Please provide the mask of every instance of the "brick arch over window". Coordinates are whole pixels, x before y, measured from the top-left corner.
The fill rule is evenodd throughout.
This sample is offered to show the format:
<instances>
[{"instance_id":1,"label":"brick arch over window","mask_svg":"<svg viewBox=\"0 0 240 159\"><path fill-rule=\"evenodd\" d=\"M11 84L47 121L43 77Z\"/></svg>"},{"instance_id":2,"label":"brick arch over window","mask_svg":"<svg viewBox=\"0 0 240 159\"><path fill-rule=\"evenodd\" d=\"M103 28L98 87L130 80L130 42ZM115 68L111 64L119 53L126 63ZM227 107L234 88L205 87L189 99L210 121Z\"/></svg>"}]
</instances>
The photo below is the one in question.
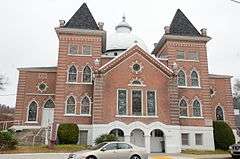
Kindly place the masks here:
<instances>
[{"instance_id":1,"label":"brick arch over window","mask_svg":"<svg viewBox=\"0 0 240 159\"><path fill-rule=\"evenodd\" d=\"M27 117L27 121L30 122L36 122L37 120L38 109L38 105L36 101L32 101L28 106Z\"/></svg>"},{"instance_id":2,"label":"brick arch over window","mask_svg":"<svg viewBox=\"0 0 240 159\"><path fill-rule=\"evenodd\" d=\"M80 114L83 115L90 115L91 113L91 101L89 96L84 96L81 101L80 107L81 105L80 110Z\"/></svg>"},{"instance_id":3,"label":"brick arch over window","mask_svg":"<svg viewBox=\"0 0 240 159\"><path fill-rule=\"evenodd\" d=\"M192 70L191 73L190 77L191 79L191 86L196 87L200 87L200 77L198 71L194 70Z\"/></svg>"},{"instance_id":4,"label":"brick arch over window","mask_svg":"<svg viewBox=\"0 0 240 159\"><path fill-rule=\"evenodd\" d=\"M82 72L82 81L85 83L91 83L92 81L92 71L91 66L90 68L87 64L87 66L85 66Z\"/></svg>"},{"instance_id":5,"label":"brick arch over window","mask_svg":"<svg viewBox=\"0 0 240 159\"><path fill-rule=\"evenodd\" d=\"M67 81L70 82L77 82L77 74L78 74L76 66L72 65L71 65L68 70L68 77Z\"/></svg>"},{"instance_id":6,"label":"brick arch over window","mask_svg":"<svg viewBox=\"0 0 240 159\"><path fill-rule=\"evenodd\" d=\"M77 103L74 97L72 96L71 96L67 98L66 103L65 114L75 114L76 112L76 103Z\"/></svg>"},{"instance_id":7,"label":"brick arch over window","mask_svg":"<svg viewBox=\"0 0 240 159\"><path fill-rule=\"evenodd\" d=\"M183 70L179 70L178 73L177 78L178 86L186 86L187 85L186 74Z\"/></svg>"},{"instance_id":8,"label":"brick arch over window","mask_svg":"<svg viewBox=\"0 0 240 159\"><path fill-rule=\"evenodd\" d=\"M217 106L215 112L216 121L217 120L219 120L222 121L220 120L224 121L224 110L221 106Z\"/></svg>"},{"instance_id":9,"label":"brick arch over window","mask_svg":"<svg viewBox=\"0 0 240 159\"><path fill-rule=\"evenodd\" d=\"M180 114L179 113L180 117L187 117L188 115L188 108L187 99L184 97L182 97L179 101L179 105L178 103Z\"/></svg>"},{"instance_id":10,"label":"brick arch over window","mask_svg":"<svg viewBox=\"0 0 240 159\"><path fill-rule=\"evenodd\" d=\"M193 112L193 116L196 117L201 117L202 115L202 110L201 101L200 103L199 99L195 99L192 104Z\"/></svg>"}]
</instances>

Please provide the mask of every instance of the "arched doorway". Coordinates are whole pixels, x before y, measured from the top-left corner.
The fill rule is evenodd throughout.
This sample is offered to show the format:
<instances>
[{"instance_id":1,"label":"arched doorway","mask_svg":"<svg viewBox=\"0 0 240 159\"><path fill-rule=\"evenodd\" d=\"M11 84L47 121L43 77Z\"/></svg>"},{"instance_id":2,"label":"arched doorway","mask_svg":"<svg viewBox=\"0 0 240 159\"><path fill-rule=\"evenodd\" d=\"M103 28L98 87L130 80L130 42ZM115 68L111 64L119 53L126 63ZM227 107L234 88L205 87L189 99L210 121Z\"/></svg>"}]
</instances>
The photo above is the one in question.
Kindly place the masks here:
<instances>
[{"instance_id":1,"label":"arched doorway","mask_svg":"<svg viewBox=\"0 0 240 159\"><path fill-rule=\"evenodd\" d=\"M145 147L145 145L144 132L140 129L135 129L131 132L130 141L131 143L137 146L141 147Z\"/></svg>"},{"instance_id":2,"label":"arched doorway","mask_svg":"<svg viewBox=\"0 0 240 159\"><path fill-rule=\"evenodd\" d=\"M124 132L120 129L114 129L112 130L111 130L109 134L113 134L117 137L119 141L124 141Z\"/></svg>"},{"instance_id":3,"label":"arched doorway","mask_svg":"<svg viewBox=\"0 0 240 159\"><path fill-rule=\"evenodd\" d=\"M46 127L53 123L54 111L55 105L52 99L49 99L49 101L48 99L44 105L44 107L42 113L42 127Z\"/></svg>"},{"instance_id":4,"label":"arched doorway","mask_svg":"<svg viewBox=\"0 0 240 159\"><path fill-rule=\"evenodd\" d=\"M157 153L161 152L161 153L165 152L165 146L164 135L163 131L162 131L159 129L155 129L151 131L150 136L151 136L150 139L150 149L152 153Z\"/></svg>"}]
</instances>

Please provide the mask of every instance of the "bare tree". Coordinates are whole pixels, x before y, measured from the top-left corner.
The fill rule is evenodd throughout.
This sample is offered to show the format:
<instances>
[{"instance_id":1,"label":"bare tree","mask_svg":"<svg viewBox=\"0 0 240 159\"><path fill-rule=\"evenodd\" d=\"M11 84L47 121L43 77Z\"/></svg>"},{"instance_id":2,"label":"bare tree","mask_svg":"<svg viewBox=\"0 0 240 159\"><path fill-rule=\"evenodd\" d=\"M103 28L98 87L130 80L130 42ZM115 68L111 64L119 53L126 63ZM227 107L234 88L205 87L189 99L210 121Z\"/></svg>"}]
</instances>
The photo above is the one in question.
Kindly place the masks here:
<instances>
[{"instance_id":1,"label":"bare tree","mask_svg":"<svg viewBox=\"0 0 240 159\"><path fill-rule=\"evenodd\" d=\"M233 87L234 95L235 96L240 96L240 79L236 79Z\"/></svg>"},{"instance_id":2,"label":"bare tree","mask_svg":"<svg viewBox=\"0 0 240 159\"><path fill-rule=\"evenodd\" d=\"M7 77L3 75L0 75L0 90L3 90L4 89L6 84L7 84Z\"/></svg>"}]
</instances>

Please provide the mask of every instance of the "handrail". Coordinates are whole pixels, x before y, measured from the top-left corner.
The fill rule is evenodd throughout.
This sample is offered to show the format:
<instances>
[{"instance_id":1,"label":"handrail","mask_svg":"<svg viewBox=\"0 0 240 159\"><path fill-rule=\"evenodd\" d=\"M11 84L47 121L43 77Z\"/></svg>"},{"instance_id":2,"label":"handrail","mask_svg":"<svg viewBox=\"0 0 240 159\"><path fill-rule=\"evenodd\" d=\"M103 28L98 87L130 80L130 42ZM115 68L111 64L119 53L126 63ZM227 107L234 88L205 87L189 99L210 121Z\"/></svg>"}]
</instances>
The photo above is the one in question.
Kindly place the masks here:
<instances>
[{"instance_id":1,"label":"handrail","mask_svg":"<svg viewBox=\"0 0 240 159\"><path fill-rule=\"evenodd\" d=\"M43 128L42 126L37 133L33 138L32 146L33 145L34 147L35 143L35 139L40 133Z\"/></svg>"}]
</instances>

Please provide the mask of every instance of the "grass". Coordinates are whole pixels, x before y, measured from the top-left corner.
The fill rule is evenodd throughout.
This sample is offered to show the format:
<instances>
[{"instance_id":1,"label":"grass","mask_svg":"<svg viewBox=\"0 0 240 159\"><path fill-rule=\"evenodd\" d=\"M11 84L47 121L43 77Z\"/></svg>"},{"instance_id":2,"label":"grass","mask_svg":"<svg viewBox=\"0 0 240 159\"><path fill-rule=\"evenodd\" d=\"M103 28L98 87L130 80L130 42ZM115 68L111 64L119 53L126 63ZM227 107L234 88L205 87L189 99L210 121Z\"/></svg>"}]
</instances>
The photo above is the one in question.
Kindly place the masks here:
<instances>
[{"instance_id":1,"label":"grass","mask_svg":"<svg viewBox=\"0 0 240 159\"><path fill-rule=\"evenodd\" d=\"M87 149L87 146L83 145L57 145L53 148L55 149L50 149L46 146L17 146L16 149L12 150L0 151L0 154L7 154L24 153L52 153L50 152L59 153L65 153L74 152Z\"/></svg>"},{"instance_id":2,"label":"grass","mask_svg":"<svg viewBox=\"0 0 240 159\"><path fill-rule=\"evenodd\" d=\"M218 154L227 154L230 152L226 151L217 149L218 150L212 151L203 150L199 150L185 149L187 150L183 150L182 153L185 154L199 155L203 155Z\"/></svg>"}]
</instances>

